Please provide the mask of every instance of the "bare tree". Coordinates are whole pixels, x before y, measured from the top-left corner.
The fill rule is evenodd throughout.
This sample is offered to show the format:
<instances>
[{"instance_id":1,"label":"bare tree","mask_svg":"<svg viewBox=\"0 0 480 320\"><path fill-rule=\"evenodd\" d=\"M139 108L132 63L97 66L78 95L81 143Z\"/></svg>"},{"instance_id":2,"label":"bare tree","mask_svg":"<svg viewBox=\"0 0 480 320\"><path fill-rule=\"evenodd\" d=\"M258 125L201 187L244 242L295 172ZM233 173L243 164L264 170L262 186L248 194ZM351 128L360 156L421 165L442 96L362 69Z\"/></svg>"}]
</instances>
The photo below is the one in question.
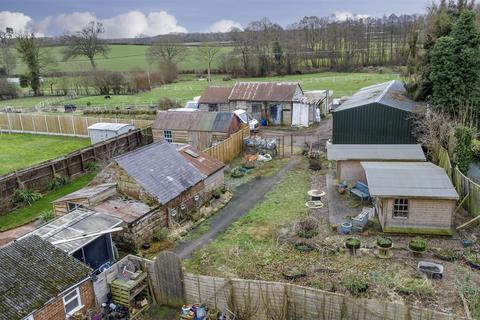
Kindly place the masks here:
<instances>
[{"instance_id":1,"label":"bare tree","mask_svg":"<svg viewBox=\"0 0 480 320\"><path fill-rule=\"evenodd\" d=\"M208 82L211 82L211 67L214 60L217 55L220 51L222 47L214 46L213 46L207 42L205 42L200 49L200 53L201 53L203 59L207 62Z\"/></svg>"},{"instance_id":2,"label":"bare tree","mask_svg":"<svg viewBox=\"0 0 480 320\"><path fill-rule=\"evenodd\" d=\"M147 51L146 55L148 60L152 62L159 62L161 63L166 61L175 64L182 60L185 56L185 48L182 43L178 36L174 35L167 35L169 36L164 36L152 44Z\"/></svg>"},{"instance_id":3,"label":"bare tree","mask_svg":"<svg viewBox=\"0 0 480 320\"><path fill-rule=\"evenodd\" d=\"M4 31L0 31L0 48L1 62L5 75L9 75L15 67L16 63L16 59L14 54L11 51L13 35L13 29L7 27Z\"/></svg>"},{"instance_id":4,"label":"bare tree","mask_svg":"<svg viewBox=\"0 0 480 320\"><path fill-rule=\"evenodd\" d=\"M100 35L105 31L102 23L92 21L73 35L66 34L62 37L67 46L63 53L64 55L63 60L65 61L78 56L86 56L90 61L92 68L96 70L95 56L101 54L105 57L109 51L109 47L106 42L100 39Z\"/></svg>"}]
</instances>

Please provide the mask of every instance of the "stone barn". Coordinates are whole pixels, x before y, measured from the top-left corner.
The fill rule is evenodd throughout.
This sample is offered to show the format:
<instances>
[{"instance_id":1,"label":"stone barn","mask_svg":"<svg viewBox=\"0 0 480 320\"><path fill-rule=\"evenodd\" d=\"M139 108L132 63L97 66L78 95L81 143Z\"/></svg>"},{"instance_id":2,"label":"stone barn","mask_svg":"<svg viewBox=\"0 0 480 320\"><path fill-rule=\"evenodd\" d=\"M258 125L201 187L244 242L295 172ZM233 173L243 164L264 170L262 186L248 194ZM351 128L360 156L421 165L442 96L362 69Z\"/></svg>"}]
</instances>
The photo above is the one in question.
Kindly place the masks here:
<instances>
[{"instance_id":1,"label":"stone barn","mask_svg":"<svg viewBox=\"0 0 480 320\"><path fill-rule=\"evenodd\" d=\"M447 175L443 169L429 162L361 162L366 174L369 192L373 200L380 223L384 232L397 233L441 235L451 235L453 231L453 216L459 196Z\"/></svg>"},{"instance_id":2,"label":"stone barn","mask_svg":"<svg viewBox=\"0 0 480 320\"><path fill-rule=\"evenodd\" d=\"M426 161L424 153L420 145L416 144L408 145L370 145L331 144L327 144L327 159L336 162L336 177L339 182L347 182L347 184L353 184L358 181L366 183L366 178L365 171L361 164L362 161Z\"/></svg>"},{"instance_id":3,"label":"stone barn","mask_svg":"<svg viewBox=\"0 0 480 320\"><path fill-rule=\"evenodd\" d=\"M232 110L230 102L228 99L233 87L210 86L205 89L205 90L202 94L198 102L199 104L199 109L203 111L212 112L216 112L221 111L228 112L236 109L233 108Z\"/></svg>"}]
</instances>

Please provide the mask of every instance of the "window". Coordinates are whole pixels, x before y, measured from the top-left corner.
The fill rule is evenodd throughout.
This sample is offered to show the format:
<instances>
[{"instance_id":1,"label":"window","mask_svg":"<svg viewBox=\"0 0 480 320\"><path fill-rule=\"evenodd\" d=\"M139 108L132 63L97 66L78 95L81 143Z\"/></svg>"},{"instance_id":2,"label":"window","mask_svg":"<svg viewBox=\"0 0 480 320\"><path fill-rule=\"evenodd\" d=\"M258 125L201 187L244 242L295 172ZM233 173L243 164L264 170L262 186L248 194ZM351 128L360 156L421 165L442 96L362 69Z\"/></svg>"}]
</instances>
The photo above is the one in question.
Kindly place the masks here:
<instances>
[{"instance_id":1,"label":"window","mask_svg":"<svg viewBox=\"0 0 480 320\"><path fill-rule=\"evenodd\" d=\"M82 308L80 296L79 288L77 288L65 295L63 298L65 313L70 316L81 309Z\"/></svg>"},{"instance_id":2,"label":"window","mask_svg":"<svg viewBox=\"0 0 480 320\"><path fill-rule=\"evenodd\" d=\"M71 202L67 203L68 207L68 213L69 213L75 210L80 207L80 205L76 203L69 203Z\"/></svg>"},{"instance_id":3,"label":"window","mask_svg":"<svg viewBox=\"0 0 480 320\"><path fill-rule=\"evenodd\" d=\"M209 109L208 111L211 112L218 112L218 104L210 104L208 105Z\"/></svg>"},{"instance_id":4,"label":"window","mask_svg":"<svg viewBox=\"0 0 480 320\"><path fill-rule=\"evenodd\" d=\"M254 114L258 114L261 113L261 104L255 103L253 104L252 104L251 108L252 112L250 113Z\"/></svg>"},{"instance_id":5,"label":"window","mask_svg":"<svg viewBox=\"0 0 480 320\"><path fill-rule=\"evenodd\" d=\"M409 204L408 199L396 199L394 200L393 211L393 218L408 218L409 208Z\"/></svg>"},{"instance_id":6,"label":"window","mask_svg":"<svg viewBox=\"0 0 480 320\"><path fill-rule=\"evenodd\" d=\"M168 143L172 143L173 141L172 131L170 130L164 130L164 138Z\"/></svg>"}]
</instances>

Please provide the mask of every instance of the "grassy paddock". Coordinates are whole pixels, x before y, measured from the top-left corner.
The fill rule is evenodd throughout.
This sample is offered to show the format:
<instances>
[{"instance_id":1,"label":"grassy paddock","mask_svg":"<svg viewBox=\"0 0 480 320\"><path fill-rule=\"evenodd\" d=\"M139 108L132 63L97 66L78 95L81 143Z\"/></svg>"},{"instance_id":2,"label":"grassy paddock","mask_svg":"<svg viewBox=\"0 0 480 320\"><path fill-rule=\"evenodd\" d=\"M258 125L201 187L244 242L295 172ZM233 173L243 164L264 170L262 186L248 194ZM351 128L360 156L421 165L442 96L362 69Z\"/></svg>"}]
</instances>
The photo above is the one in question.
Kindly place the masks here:
<instances>
[{"instance_id":1,"label":"grassy paddock","mask_svg":"<svg viewBox=\"0 0 480 320\"><path fill-rule=\"evenodd\" d=\"M26 134L8 134L4 133L0 135L0 176L13 171L33 165L54 158L90 145L89 139L68 137Z\"/></svg>"},{"instance_id":2,"label":"grassy paddock","mask_svg":"<svg viewBox=\"0 0 480 320\"><path fill-rule=\"evenodd\" d=\"M33 221L39 218L44 211L53 209L51 202L61 197L71 193L84 187L95 177L95 173L88 173L72 181L53 192L47 194L42 198L34 203L30 206L24 207L13 211L5 215L0 216L0 232L6 231Z\"/></svg>"}]
</instances>

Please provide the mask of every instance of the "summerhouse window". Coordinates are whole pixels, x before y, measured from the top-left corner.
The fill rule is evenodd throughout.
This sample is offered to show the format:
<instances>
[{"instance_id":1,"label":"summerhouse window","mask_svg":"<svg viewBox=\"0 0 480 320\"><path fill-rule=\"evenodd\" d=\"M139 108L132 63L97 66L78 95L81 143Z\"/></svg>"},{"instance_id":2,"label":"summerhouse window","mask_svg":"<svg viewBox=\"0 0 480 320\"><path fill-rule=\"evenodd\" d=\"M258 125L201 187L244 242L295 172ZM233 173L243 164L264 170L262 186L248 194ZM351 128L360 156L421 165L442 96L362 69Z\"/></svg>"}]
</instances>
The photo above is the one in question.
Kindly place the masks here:
<instances>
[{"instance_id":1,"label":"summerhouse window","mask_svg":"<svg viewBox=\"0 0 480 320\"><path fill-rule=\"evenodd\" d=\"M210 104L208 105L209 109L209 112L216 112L220 111L218 109L218 104Z\"/></svg>"},{"instance_id":2,"label":"summerhouse window","mask_svg":"<svg viewBox=\"0 0 480 320\"><path fill-rule=\"evenodd\" d=\"M82 308L80 296L79 288L77 288L65 295L63 298L65 313L68 315L72 315L74 314Z\"/></svg>"},{"instance_id":3,"label":"summerhouse window","mask_svg":"<svg viewBox=\"0 0 480 320\"><path fill-rule=\"evenodd\" d=\"M80 207L80 205L76 203L69 203L71 202L67 203L68 207L68 213L69 213L75 210Z\"/></svg>"},{"instance_id":4,"label":"summerhouse window","mask_svg":"<svg viewBox=\"0 0 480 320\"><path fill-rule=\"evenodd\" d=\"M393 211L393 218L408 218L409 208L409 203L408 199L404 199L400 198L394 200Z\"/></svg>"},{"instance_id":5,"label":"summerhouse window","mask_svg":"<svg viewBox=\"0 0 480 320\"><path fill-rule=\"evenodd\" d=\"M164 130L164 138L168 143L172 143L173 141L172 131L170 130Z\"/></svg>"}]
</instances>

